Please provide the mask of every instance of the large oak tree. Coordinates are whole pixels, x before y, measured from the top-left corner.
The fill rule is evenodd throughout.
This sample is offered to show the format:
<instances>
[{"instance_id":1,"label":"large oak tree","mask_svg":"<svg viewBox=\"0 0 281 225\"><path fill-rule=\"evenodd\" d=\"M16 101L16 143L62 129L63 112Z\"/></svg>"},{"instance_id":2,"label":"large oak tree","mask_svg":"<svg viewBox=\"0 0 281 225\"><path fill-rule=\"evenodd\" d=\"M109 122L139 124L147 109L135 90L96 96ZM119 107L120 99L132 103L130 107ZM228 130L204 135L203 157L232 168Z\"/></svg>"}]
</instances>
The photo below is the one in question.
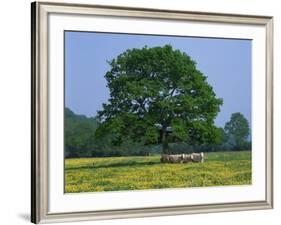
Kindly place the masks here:
<instances>
[{"instance_id":1,"label":"large oak tree","mask_svg":"<svg viewBox=\"0 0 281 225\"><path fill-rule=\"evenodd\" d=\"M105 75L110 93L110 97L107 103L103 104L103 109L97 113L101 123L96 132L97 138L109 134L114 145L121 145L122 143L130 141L134 143L151 144L161 142L163 147L163 153L170 153L168 141L183 141L192 145L214 143L218 142L220 132L213 123L219 111L223 101L217 97L210 84L209 85L206 78L196 67L196 63L184 52L178 50L174 50L171 45L166 45L161 47L134 49L129 49L109 62L111 69Z\"/></svg>"}]
</instances>

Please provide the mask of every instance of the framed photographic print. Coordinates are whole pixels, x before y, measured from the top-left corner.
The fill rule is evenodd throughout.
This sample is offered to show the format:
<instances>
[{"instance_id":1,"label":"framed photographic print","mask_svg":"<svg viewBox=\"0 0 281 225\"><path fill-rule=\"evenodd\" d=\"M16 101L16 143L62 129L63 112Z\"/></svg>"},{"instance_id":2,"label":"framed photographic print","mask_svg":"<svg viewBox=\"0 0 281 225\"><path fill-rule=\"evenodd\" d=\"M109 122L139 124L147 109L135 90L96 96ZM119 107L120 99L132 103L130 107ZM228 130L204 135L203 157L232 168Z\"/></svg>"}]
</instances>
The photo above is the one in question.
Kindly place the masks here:
<instances>
[{"instance_id":1,"label":"framed photographic print","mask_svg":"<svg viewBox=\"0 0 281 225\"><path fill-rule=\"evenodd\" d=\"M273 44L272 38L273 18L268 16L222 14L216 13L176 11L108 6L34 2L32 6L32 203L31 221L35 223L122 218L260 209L269 209L273 207Z\"/></svg>"}]
</instances>

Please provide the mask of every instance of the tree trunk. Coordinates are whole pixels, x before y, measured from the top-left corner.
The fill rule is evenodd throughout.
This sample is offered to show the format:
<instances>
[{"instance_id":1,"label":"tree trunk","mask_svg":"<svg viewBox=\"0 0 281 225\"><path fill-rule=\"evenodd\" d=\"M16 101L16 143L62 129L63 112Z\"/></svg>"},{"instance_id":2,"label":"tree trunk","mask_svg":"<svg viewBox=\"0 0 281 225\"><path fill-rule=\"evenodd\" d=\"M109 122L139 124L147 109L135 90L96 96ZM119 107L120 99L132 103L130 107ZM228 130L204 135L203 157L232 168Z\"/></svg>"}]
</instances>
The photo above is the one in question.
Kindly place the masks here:
<instances>
[{"instance_id":1,"label":"tree trunk","mask_svg":"<svg viewBox=\"0 0 281 225\"><path fill-rule=\"evenodd\" d=\"M168 134L166 130L166 128L163 128L161 132L161 136L162 148L162 153L164 154L168 154L170 153L169 149L168 138Z\"/></svg>"}]
</instances>

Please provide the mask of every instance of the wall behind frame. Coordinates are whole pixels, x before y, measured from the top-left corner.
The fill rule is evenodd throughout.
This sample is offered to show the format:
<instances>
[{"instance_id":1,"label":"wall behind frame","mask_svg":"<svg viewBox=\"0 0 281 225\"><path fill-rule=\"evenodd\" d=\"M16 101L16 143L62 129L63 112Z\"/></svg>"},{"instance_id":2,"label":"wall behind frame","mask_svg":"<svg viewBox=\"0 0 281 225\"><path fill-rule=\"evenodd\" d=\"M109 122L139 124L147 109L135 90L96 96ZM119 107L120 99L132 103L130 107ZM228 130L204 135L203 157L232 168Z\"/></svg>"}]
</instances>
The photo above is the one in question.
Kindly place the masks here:
<instances>
[{"instance_id":1,"label":"wall behind frame","mask_svg":"<svg viewBox=\"0 0 281 225\"><path fill-rule=\"evenodd\" d=\"M29 224L30 206L30 4L30 0L1 1L0 14L0 23L1 27L0 40L0 125L1 154L0 171L1 176L0 195L0 224ZM281 40L281 18L279 1L271 0L264 1L252 0L179 0L163 0L159 1L143 0L136 1L124 0L76 0L74 1L60 1L65 2L143 7L147 7L180 10L248 14L253 14L274 16L274 56L275 60L274 69L274 85L275 89L274 112L274 129L275 135L274 140L275 174L274 191L275 199L274 210L268 210L222 213L181 216L145 218L125 220L101 221L96 222L68 223L63 224L76 224L117 225L126 224L139 225L148 223L161 225L180 224L199 225L206 223L210 225L221 225L225 224L232 225L248 224L257 225L275 225L281 218L281 165L278 161L281 156L281 139L277 137L281 132L281 121L279 115L281 115L281 76L281 67L278 63L281 59L281 42L276 40Z\"/></svg>"}]
</instances>

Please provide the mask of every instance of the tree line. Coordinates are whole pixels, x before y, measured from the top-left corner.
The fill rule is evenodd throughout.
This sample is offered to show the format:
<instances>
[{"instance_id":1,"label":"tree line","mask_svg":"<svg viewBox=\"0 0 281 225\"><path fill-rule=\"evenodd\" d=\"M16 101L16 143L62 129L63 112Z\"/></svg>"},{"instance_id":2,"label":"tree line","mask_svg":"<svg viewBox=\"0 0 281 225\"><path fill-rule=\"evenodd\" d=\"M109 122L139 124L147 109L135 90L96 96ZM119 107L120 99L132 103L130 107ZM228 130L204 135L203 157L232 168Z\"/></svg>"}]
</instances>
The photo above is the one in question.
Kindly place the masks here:
<instances>
[{"instance_id":1,"label":"tree line","mask_svg":"<svg viewBox=\"0 0 281 225\"><path fill-rule=\"evenodd\" d=\"M110 137L106 138L98 139L95 133L98 127L101 123L97 117L87 117L83 115L77 115L68 108L65 108L65 123L64 127L65 147L65 158L88 157L98 157L121 156L129 156L136 155L141 156L157 154L162 154L162 146L160 141L155 144L144 145L139 143L128 142L121 145L113 145L111 142ZM251 150L251 142L249 139L250 131L249 124L245 117L240 113L234 113L226 124L224 128L219 128L220 132L220 142L215 144L193 145L183 142L174 142L169 144L172 153L208 152L217 151L228 151ZM109 135L115 135L113 133Z\"/></svg>"}]
</instances>

